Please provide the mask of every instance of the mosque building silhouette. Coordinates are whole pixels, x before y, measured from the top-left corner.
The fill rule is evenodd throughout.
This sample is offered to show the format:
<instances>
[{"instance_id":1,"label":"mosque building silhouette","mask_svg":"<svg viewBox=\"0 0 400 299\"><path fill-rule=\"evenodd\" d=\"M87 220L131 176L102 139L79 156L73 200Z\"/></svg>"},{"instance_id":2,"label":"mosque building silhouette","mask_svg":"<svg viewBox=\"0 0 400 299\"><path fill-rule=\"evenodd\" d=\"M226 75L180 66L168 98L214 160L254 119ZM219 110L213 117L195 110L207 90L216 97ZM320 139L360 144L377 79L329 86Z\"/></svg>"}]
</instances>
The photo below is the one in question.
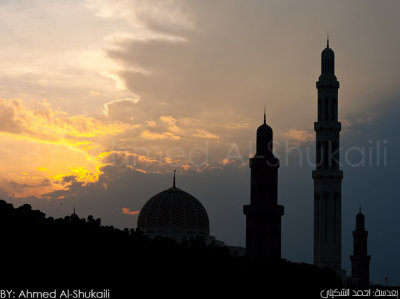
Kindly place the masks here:
<instances>
[{"instance_id":1,"label":"mosque building silhouette","mask_svg":"<svg viewBox=\"0 0 400 299\"><path fill-rule=\"evenodd\" d=\"M330 47L328 38L327 45L321 54L321 74L316 85L318 92L318 103L317 120L314 124L314 129L316 133L316 167L312 174L314 182L314 264L322 268L331 268L348 286L363 287L369 286L369 267L370 257L367 252L367 239L368 233L365 229L365 217L360 211L356 217L356 228L353 232L354 252L351 258L352 269L350 278L341 267L341 181L344 173L339 169L339 135L341 128L341 124L338 120L338 95L339 83L335 75L335 57L334 52ZM245 252L238 247L229 247L239 253L245 253L248 257L256 259L281 258L281 218L284 214L284 207L278 204L278 176L279 160L273 155L273 131L266 121L266 116L264 110L264 123L257 129L256 154L248 161L251 169L251 183L250 204L243 207L243 212L246 217L246 247ZM173 186L168 189L157 194L147 201L138 216L137 229L152 238L157 236L171 238L181 242L184 238L199 237L205 238L206 243L216 242L223 245L209 234L209 221L207 213L201 202L188 193L176 187L175 174L174 172Z\"/></svg>"}]
</instances>

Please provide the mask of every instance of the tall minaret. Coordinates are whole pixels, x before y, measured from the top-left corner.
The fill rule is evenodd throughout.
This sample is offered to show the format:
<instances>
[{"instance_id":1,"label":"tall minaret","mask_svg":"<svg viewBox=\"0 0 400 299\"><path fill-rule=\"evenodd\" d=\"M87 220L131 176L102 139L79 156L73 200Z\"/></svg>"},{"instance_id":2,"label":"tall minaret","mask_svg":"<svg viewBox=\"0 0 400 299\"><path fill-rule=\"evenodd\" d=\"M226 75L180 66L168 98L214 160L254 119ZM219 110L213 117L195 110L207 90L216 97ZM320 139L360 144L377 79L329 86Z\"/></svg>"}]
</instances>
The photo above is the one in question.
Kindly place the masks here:
<instances>
[{"instance_id":1,"label":"tall minaret","mask_svg":"<svg viewBox=\"0 0 400 299\"><path fill-rule=\"evenodd\" d=\"M356 217L356 228L353 232L353 254L354 255L350 256L352 267L352 285L359 287L369 287L369 267L370 257L367 253L367 243L368 231L365 230L365 218L361 211L361 207L359 212Z\"/></svg>"},{"instance_id":2,"label":"tall minaret","mask_svg":"<svg viewBox=\"0 0 400 299\"><path fill-rule=\"evenodd\" d=\"M314 123L314 128L316 132L316 169L311 173L314 180L314 264L323 267L331 268L342 275L341 264L341 181L343 177L343 173L339 168L339 135L341 128L341 124L338 120L338 94L339 84L334 72L334 52L329 46L329 38L326 47L322 52L321 57L321 74L316 85L318 92L318 121Z\"/></svg>"},{"instance_id":3,"label":"tall minaret","mask_svg":"<svg viewBox=\"0 0 400 299\"><path fill-rule=\"evenodd\" d=\"M264 114L264 123L257 129L257 138L256 153L254 157L249 159L249 163L251 170L251 200L250 205L245 205L243 209L246 219L246 250L247 256L258 259L267 258L281 258L281 217L284 213L284 207L277 204L277 196L278 176L279 160L273 154L272 148L273 142L273 131L266 123L265 111Z\"/></svg>"}]
</instances>

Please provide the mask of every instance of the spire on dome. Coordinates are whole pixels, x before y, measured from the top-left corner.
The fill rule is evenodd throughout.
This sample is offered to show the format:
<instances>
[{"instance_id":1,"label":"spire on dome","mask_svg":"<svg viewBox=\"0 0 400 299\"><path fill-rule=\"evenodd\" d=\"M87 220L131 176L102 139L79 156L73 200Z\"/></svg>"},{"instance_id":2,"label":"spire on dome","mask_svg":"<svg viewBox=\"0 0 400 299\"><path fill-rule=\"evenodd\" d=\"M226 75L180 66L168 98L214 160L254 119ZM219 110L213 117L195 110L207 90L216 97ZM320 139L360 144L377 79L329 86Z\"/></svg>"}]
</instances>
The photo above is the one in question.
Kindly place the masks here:
<instances>
[{"instance_id":1,"label":"spire on dome","mask_svg":"<svg viewBox=\"0 0 400 299\"><path fill-rule=\"evenodd\" d=\"M77 214L76 213L76 204L74 201L73 209L73 213L70 217L71 221L75 221L79 220L79 218Z\"/></svg>"},{"instance_id":2,"label":"spire on dome","mask_svg":"<svg viewBox=\"0 0 400 299\"><path fill-rule=\"evenodd\" d=\"M177 187L176 186L176 170L174 170L173 181L173 188Z\"/></svg>"}]
</instances>

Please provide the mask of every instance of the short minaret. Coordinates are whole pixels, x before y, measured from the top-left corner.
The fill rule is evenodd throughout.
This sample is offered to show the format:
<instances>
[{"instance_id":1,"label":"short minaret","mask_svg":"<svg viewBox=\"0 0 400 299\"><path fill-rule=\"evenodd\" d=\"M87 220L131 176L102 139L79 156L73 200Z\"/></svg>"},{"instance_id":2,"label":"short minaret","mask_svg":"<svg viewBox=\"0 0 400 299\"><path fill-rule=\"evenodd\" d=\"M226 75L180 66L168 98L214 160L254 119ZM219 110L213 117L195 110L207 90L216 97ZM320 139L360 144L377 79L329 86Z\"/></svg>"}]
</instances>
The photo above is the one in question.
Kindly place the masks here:
<instances>
[{"instance_id":1,"label":"short minaret","mask_svg":"<svg viewBox=\"0 0 400 299\"><path fill-rule=\"evenodd\" d=\"M269 258L281 258L281 217L284 213L284 207L277 204L277 193L279 160L273 154L272 148L273 144L273 132L270 126L266 125L266 117L264 111L264 123L257 129L257 138L256 153L254 157L249 159L249 163L251 170L251 200L250 205L245 205L243 209L246 219L246 252L247 256L258 259Z\"/></svg>"},{"instance_id":2,"label":"short minaret","mask_svg":"<svg viewBox=\"0 0 400 299\"><path fill-rule=\"evenodd\" d=\"M339 135L341 128L341 124L338 120L338 95L339 83L335 75L335 69L334 52L329 46L329 39L327 39L327 47L322 51L321 58L321 74L316 85L318 92L318 121L314 123L314 127L316 134L316 169L311 173L314 180L314 264L335 270L338 274L343 275L341 267L341 182L343 177L343 173L339 168Z\"/></svg>"},{"instance_id":3,"label":"short minaret","mask_svg":"<svg viewBox=\"0 0 400 299\"><path fill-rule=\"evenodd\" d=\"M369 287L369 264L371 257L367 253L367 243L368 231L365 230L365 218L361 211L361 207L359 212L356 217L356 227L353 233L353 255L350 256L352 267L352 286L363 287Z\"/></svg>"}]
</instances>

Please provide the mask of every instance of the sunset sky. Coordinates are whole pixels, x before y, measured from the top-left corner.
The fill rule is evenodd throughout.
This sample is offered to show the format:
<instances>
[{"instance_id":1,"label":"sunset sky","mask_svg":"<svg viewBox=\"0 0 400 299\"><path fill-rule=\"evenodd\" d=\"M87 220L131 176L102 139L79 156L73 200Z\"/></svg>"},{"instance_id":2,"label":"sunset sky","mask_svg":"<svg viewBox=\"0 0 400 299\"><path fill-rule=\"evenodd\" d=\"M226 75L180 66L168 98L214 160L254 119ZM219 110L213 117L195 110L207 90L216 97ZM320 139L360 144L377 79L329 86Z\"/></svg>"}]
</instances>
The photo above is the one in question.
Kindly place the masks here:
<instances>
[{"instance_id":1,"label":"sunset sky","mask_svg":"<svg viewBox=\"0 0 400 299\"><path fill-rule=\"evenodd\" d=\"M212 235L228 244L244 246L246 222L241 207L249 202L250 186L248 159L255 151L255 131L262 122L265 104L268 124L274 129L275 151L281 162L279 177L279 202L284 205L282 248L283 257L296 261L313 262L313 201L314 123L317 115L317 92L315 84L320 73L320 53L326 45L327 33L336 56L336 75L339 81L339 118L342 123L341 142L341 160L344 173L342 197L342 264L349 274L355 216L361 206L366 216L371 262L371 280L382 284L386 275L390 283L400 285L400 205L398 192L400 144L398 133L400 106L400 2L396 0L376 1L371 0L335 1L308 0L300 1L238 0L198 1L160 0L1 0L0 5L0 183L0 197L18 206L26 202L54 217L70 215L75 204L78 215L101 217L104 224L120 227L135 227L139 210L151 196L171 186L173 169L177 169L177 186L197 197L208 211Z\"/></svg>"}]
</instances>

